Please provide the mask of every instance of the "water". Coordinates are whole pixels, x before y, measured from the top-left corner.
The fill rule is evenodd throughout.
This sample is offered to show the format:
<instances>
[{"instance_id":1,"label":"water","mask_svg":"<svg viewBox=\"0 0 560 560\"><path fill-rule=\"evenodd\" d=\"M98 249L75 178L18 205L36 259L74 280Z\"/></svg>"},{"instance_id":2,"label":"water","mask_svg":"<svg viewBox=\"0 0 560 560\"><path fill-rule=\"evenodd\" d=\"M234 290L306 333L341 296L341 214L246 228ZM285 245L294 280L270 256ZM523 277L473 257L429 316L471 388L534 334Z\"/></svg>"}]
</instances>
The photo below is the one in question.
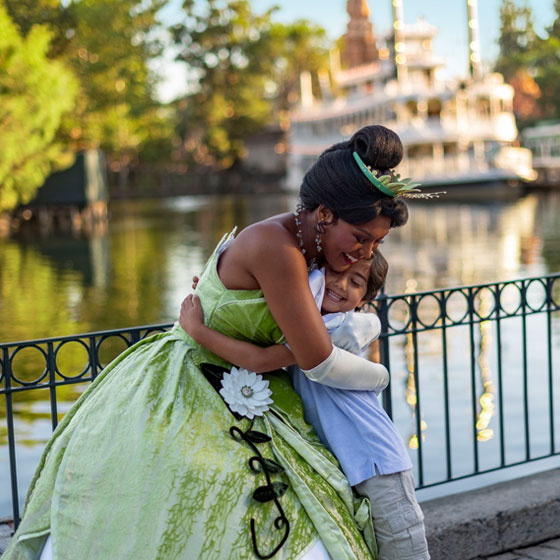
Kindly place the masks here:
<instances>
[{"instance_id":1,"label":"water","mask_svg":"<svg viewBox=\"0 0 560 560\"><path fill-rule=\"evenodd\" d=\"M190 290L192 276L199 272L205 260L223 234L235 226L242 227L276 213L293 210L297 201L293 195L265 195L237 197L192 197L111 203L109 228L90 237L53 236L41 238L37 232L21 238L0 241L0 342L76 334L90 331L175 321L181 301ZM531 195L513 202L490 202L479 205L425 201L412 204L410 224L391 233L382 248L391 266L386 293L399 293L541 275L560 270L560 194ZM438 336L425 334L420 341L423 453L429 467L424 475L427 483L438 479L445 470L442 460L442 420L438 405L441 398L441 344ZM20 494L23 498L41 450L50 433L49 406L39 390L15 398ZM414 462L417 458L416 420L409 405L411 372L407 346L400 340L392 344L393 405L396 423L410 447ZM469 349L465 347L466 334L460 330L450 345L450 366L453 396L454 426L468 434L469 403L466 391ZM532 384L531 407L537 408L542 399L544 360L542 345L547 333L542 322L536 319L530 325L532 351L529 366ZM509 377L506 389L507 408L504 412L510 440L520 430L519 375ZM6 431L3 420L0 430L0 478L5 481L0 497L0 517L10 515ZM451 441L455 474L472 469L472 436ZM493 466L496 459L497 417L491 413L481 456L482 467ZM496 383L496 356L490 350L483 357L487 364L477 364L478 385L483 389ZM27 380L43 367L23 351L15 364ZM59 409L63 414L85 387L80 385L61 388ZM542 418L537 414L531 426L536 452L548 444ZM502 336L515 337L520 327L511 320ZM77 356L68 356L67 367L71 370L84 358L76 348ZM519 360L519 348L512 343L507 359ZM477 334L477 343L496 335L492 330ZM555 345L560 350L560 336L555 322ZM523 453L521 438L511 453ZM4 402L0 403L0 415L5 415Z\"/></svg>"}]
</instances>

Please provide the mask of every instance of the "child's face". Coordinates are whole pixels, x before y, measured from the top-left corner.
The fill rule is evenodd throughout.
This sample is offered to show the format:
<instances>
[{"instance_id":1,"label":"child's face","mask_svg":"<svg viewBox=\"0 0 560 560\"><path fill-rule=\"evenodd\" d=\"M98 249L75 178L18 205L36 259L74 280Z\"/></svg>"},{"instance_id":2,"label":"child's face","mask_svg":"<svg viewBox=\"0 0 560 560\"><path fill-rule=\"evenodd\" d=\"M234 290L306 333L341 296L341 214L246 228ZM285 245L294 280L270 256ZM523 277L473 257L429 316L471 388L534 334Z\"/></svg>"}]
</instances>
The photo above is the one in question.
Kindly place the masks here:
<instances>
[{"instance_id":1,"label":"child's face","mask_svg":"<svg viewBox=\"0 0 560 560\"><path fill-rule=\"evenodd\" d=\"M326 267L325 274L325 293L322 304L322 312L327 313L344 312L351 311L358 307L364 303L363 299L366 293L370 271L371 261L364 259L353 264L346 270L342 272L336 272Z\"/></svg>"}]
</instances>

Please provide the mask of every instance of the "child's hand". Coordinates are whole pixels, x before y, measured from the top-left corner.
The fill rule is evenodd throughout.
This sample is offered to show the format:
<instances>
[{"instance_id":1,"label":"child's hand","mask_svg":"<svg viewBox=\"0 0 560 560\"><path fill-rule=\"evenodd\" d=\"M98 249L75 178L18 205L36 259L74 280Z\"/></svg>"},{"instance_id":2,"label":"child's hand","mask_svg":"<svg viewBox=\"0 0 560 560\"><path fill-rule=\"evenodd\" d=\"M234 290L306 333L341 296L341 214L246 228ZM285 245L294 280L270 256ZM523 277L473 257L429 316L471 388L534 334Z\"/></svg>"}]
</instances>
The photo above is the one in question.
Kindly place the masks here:
<instances>
[{"instance_id":1,"label":"child's hand","mask_svg":"<svg viewBox=\"0 0 560 560\"><path fill-rule=\"evenodd\" d=\"M192 289L195 290L196 290L199 281L199 277L195 275L192 279Z\"/></svg>"},{"instance_id":2,"label":"child's hand","mask_svg":"<svg viewBox=\"0 0 560 560\"><path fill-rule=\"evenodd\" d=\"M194 337L195 332L197 328L204 324L204 315L199 296L190 293L183 301L181 305L181 309L179 319L179 323L184 330L190 335Z\"/></svg>"}]
</instances>

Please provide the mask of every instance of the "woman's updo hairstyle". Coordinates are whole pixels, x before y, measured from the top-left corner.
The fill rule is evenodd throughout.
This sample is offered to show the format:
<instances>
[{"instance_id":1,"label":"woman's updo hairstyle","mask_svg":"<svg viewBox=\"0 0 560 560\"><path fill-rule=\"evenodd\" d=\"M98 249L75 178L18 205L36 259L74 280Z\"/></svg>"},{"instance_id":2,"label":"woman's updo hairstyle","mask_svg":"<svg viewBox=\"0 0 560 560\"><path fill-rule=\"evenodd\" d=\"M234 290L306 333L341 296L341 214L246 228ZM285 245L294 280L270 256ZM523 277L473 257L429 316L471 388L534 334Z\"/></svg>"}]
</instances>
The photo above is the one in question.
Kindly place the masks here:
<instances>
[{"instance_id":1,"label":"woman's updo hairstyle","mask_svg":"<svg viewBox=\"0 0 560 560\"><path fill-rule=\"evenodd\" d=\"M336 144L325 150L304 177L300 190L300 200L304 209L313 210L323 203L334 215L351 224L363 224L380 215L385 215L391 219L391 227L403 226L408 221L408 207L401 197L393 198L382 193L368 180L360 169L353 156L355 150L364 163L381 174L389 174L391 170L398 165L403 156L402 142L396 133L380 125L371 125L360 129L347 141Z\"/></svg>"}]
</instances>

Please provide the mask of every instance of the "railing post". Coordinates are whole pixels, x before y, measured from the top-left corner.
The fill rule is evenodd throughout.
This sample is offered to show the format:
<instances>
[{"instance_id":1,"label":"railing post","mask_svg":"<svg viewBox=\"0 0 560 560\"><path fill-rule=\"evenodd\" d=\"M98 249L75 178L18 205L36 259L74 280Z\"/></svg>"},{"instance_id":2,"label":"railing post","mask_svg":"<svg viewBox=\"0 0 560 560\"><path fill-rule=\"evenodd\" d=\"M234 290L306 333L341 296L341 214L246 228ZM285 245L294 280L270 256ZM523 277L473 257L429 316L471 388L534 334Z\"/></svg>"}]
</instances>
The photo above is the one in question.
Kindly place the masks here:
<instances>
[{"instance_id":1,"label":"railing post","mask_svg":"<svg viewBox=\"0 0 560 560\"><path fill-rule=\"evenodd\" d=\"M99 364L98 363L97 351L95 335L88 336L88 353L90 362L91 372L91 376L92 382L97 377Z\"/></svg>"},{"instance_id":2,"label":"railing post","mask_svg":"<svg viewBox=\"0 0 560 560\"><path fill-rule=\"evenodd\" d=\"M378 298L378 314L381 324L381 333L379 338L380 356L381 363L385 366L390 374L390 362L389 339L389 326L387 296L383 291ZM392 418L392 406L391 385L391 381L389 381L389 385L382 393L383 406L389 417Z\"/></svg>"},{"instance_id":3,"label":"railing post","mask_svg":"<svg viewBox=\"0 0 560 560\"><path fill-rule=\"evenodd\" d=\"M505 432L504 413L503 390L502 348L501 323L501 313L502 309L501 292L502 289L499 284L495 288L495 298L497 350L497 368L498 390L499 425L500 435L500 463L501 467L505 466Z\"/></svg>"},{"instance_id":4,"label":"railing post","mask_svg":"<svg viewBox=\"0 0 560 560\"><path fill-rule=\"evenodd\" d=\"M521 281L521 306L522 328L522 352L523 374L523 393L524 415L525 449L525 460L529 462L531 457L530 444L529 413L529 400L528 377L527 339L527 285L525 281Z\"/></svg>"},{"instance_id":5,"label":"railing post","mask_svg":"<svg viewBox=\"0 0 560 560\"><path fill-rule=\"evenodd\" d=\"M549 415L550 437L550 453L551 455L555 454L556 445L555 440L555 427L554 404L554 383L553 370L552 347L552 311L553 307L552 290L554 280L548 277L546 287L546 305L547 327L547 342L548 374L549 396Z\"/></svg>"},{"instance_id":6,"label":"railing post","mask_svg":"<svg viewBox=\"0 0 560 560\"><path fill-rule=\"evenodd\" d=\"M450 419L449 402L449 379L448 364L447 341L447 300L446 293L442 292L439 299L440 309L440 317L442 332L442 351L443 373L444 420L445 430L446 468L447 480L452 480L451 449Z\"/></svg>"},{"instance_id":7,"label":"railing post","mask_svg":"<svg viewBox=\"0 0 560 560\"><path fill-rule=\"evenodd\" d=\"M15 434L13 416L11 379L12 373L10 352L8 347L3 348L3 363L5 387L6 407L6 419L8 435L8 444L10 471L12 502L12 511L13 515L14 529L17 529L19 522L19 498L17 474L16 449L15 444Z\"/></svg>"},{"instance_id":8,"label":"railing post","mask_svg":"<svg viewBox=\"0 0 560 560\"><path fill-rule=\"evenodd\" d=\"M57 404L56 387L56 361L54 353L54 346L52 342L48 342L47 345L47 358L48 378L48 382L50 394L51 418L52 430L56 429L58 422Z\"/></svg>"},{"instance_id":9,"label":"railing post","mask_svg":"<svg viewBox=\"0 0 560 560\"><path fill-rule=\"evenodd\" d=\"M478 410L477 406L476 365L475 337L474 333L475 315L475 293L471 286L468 290L468 304L469 326L470 361L471 402L471 413L473 444L473 454L474 472L479 473L478 437L477 428L477 415Z\"/></svg>"}]
</instances>

